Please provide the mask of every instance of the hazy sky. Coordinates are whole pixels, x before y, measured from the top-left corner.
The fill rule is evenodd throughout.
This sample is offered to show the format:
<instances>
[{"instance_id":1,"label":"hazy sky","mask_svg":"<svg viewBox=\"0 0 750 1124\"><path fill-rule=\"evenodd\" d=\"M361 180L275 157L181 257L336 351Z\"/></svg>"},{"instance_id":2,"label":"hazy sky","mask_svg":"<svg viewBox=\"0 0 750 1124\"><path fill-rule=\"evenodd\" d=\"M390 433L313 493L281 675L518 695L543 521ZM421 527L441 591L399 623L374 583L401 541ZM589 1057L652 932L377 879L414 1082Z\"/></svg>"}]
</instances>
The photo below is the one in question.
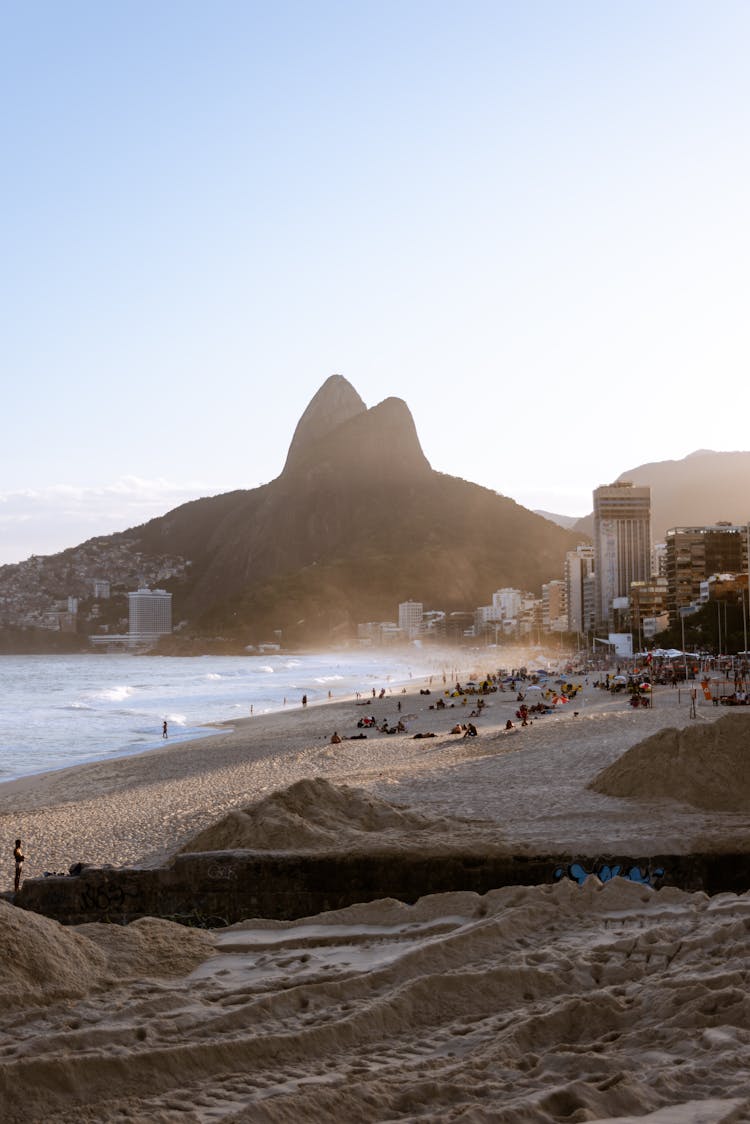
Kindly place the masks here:
<instances>
[{"instance_id":1,"label":"hazy sky","mask_svg":"<svg viewBox=\"0 0 750 1124\"><path fill-rule=\"evenodd\" d=\"M590 511L592 488L645 461L680 458L698 448L747 449L750 264L750 4L743 2L390 1L299 2L33 2L0 4L2 261L3 423L0 450L0 563L54 551L163 513L188 498L258 485L279 475L297 419L325 377L341 372L370 406L390 395L406 399L432 467L489 486L528 506L576 515Z\"/></svg>"}]
</instances>

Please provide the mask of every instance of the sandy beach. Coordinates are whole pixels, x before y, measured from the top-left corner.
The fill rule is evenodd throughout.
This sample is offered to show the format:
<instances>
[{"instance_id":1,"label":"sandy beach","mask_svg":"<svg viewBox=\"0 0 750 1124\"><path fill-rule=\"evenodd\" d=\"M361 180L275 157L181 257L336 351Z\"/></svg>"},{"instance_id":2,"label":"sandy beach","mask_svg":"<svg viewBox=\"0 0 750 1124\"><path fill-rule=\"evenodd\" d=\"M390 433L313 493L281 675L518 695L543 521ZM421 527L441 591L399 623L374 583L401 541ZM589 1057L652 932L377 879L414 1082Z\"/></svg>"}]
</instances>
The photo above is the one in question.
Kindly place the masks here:
<instances>
[{"instance_id":1,"label":"sandy beach","mask_svg":"<svg viewBox=\"0 0 750 1124\"><path fill-rule=\"evenodd\" d=\"M330 781L365 789L380 797L434 813L477 821L477 837L505 841L515 852L596 849L684 851L725 846L729 839L743 850L750 846L745 812L715 816L710 810L660 797L635 803L587 791L587 783L636 743L662 729L704 725L722 716L726 709L700 703L692 719L688 689L656 688L653 708L632 710L623 694L612 695L582 681L582 693L566 705L522 729L515 715L519 705L513 692L490 694L482 718L469 719L474 700L447 699L446 710L432 709L443 691L422 695L417 681L405 694L394 692L382 699L347 699L239 721L207 738L184 743L172 742L148 753L84 765L0 785L0 830L4 839L24 839L27 878L67 869L75 862L116 865L159 862L196 833L231 811L302 779L319 776ZM391 735L357 728L363 715L406 723L407 734ZM453 725L473 720L480 736L469 739L449 733ZM413 734L435 732L435 739L415 740ZM334 730L346 740L330 745ZM11 864L7 864L5 888L10 888ZM512 732L504 729L508 718L515 724ZM529 692L527 704L539 696Z\"/></svg>"},{"instance_id":2,"label":"sandy beach","mask_svg":"<svg viewBox=\"0 0 750 1124\"><path fill-rule=\"evenodd\" d=\"M69 929L0 901L4 1012L0 1019L0 1102L8 1121L249 1121L466 1121L493 1122L648 1121L652 1124L723 1124L750 1119L750 894L716 896L650 888L618 878L603 885L596 880L432 896L410 906L387 899L292 922L251 919L223 931L199 932L149 918L127 926L84 925ZM408 692L374 700L345 700L241 721L206 739L2 785L0 819L5 839L24 838L27 878L76 863L149 864L158 862L222 819L298 782L318 777L392 806L407 848L410 825L434 824L433 843L442 832L520 853L749 851L750 715L736 714L729 734L723 733L727 709L699 703L692 718L689 691L657 687L653 709L636 709L589 683L573 701L521 729L514 693L492 693L480 718L469 718L475 699L436 711L437 689L424 696L417 682ZM357 728L360 717L407 724L407 734L391 735ZM338 808L341 847L354 845L344 817L359 806L349 793ZM587 787L608 766L614 772L607 784L637 795L616 796ZM478 737L449 733L453 725L475 721ZM729 789L728 808L715 806ZM679 800L664 792L678 783Z\"/></svg>"}]
</instances>

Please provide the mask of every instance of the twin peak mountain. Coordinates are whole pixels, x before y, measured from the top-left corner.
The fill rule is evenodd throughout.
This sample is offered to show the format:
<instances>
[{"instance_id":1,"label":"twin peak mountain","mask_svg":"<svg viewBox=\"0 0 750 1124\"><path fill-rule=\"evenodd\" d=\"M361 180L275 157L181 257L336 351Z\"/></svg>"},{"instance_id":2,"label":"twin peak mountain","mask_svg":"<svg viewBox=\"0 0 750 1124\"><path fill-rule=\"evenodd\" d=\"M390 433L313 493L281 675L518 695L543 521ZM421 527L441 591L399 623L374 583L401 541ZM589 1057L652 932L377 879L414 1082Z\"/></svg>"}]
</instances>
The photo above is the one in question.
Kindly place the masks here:
<instances>
[{"instance_id":1,"label":"twin peak mountain","mask_svg":"<svg viewBox=\"0 0 750 1124\"><path fill-rule=\"evenodd\" d=\"M347 379L333 374L319 389L298 422L281 476L264 486L190 502L125 534L145 555L177 555L190 560L189 578L173 586L176 619L188 619L193 636L218 635L251 643L269 639L280 629L284 646L335 641L354 635L357 622L395 618L398 603L410 598L446 611L469 610L489 602L493 591L506 585L539 591L541 583L561 573L565 555L581 538L484 487L434 471L422 451L411 414L404 400L389 397L369 410Z\"/></svg>"}]
</instances>

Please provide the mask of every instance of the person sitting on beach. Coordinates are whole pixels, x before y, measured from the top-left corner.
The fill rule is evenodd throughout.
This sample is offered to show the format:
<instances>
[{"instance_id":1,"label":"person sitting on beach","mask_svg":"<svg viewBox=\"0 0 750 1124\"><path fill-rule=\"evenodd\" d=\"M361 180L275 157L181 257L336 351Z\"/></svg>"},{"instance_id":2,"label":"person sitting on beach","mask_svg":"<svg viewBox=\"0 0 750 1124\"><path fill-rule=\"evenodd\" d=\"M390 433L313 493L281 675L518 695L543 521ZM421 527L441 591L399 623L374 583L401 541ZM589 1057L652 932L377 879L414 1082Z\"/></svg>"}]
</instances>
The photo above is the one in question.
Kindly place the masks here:
<instances>
[{"instance_id":1,"label":"person sitting on beach","mask_svg":"<svg viewBox=\"0 0 750 1124\"><path fill-rule=\"evenodd\" d=\"M463 736L466 737L474 737L478 736L478 731L476 727L473 723L469 722L467 725L466 730Z\"/></svg>"},{"instance_id":2,"label":"person sitting on beach","mask_svg":"<svg viewBox=\"0 0 750 1124\"><path fill-rule=\"evenodd\" d=\"M464 732L464 727L460 724L455 724L451 730L451 734L460 734Z\"/></svg>"},{"instance_id":3,"label":"person sitting on beach","mask_svg":"<svg viewBox=\"0 0 750 1124\"><path fill-rule=\"evenodd\" d=\"M330 740L331 744L339 744L342 739L335 730Z\"/></svg>"},{"instance_id":4,"label":"person sitting on beach","mask_svg":"<svg viewBox=\"0 0 750 1124\"><path fill-rule=\"evenodd\" d=\"M399 720L396 727L397 732L406 732L406 727L403 721Z\"/></svg>"},{"instance_id":5,"label":"person sitting on beach","mask_svg":"<svg viewBox=\"0 0 750 1124\"><path fill-rule=\"evenodd\" d=\"M445 709L445 705L446 705L443 699L444 698L438 698L436 705L436 709Z\"/></svg>"},{"instance_id":6,"label":"person sitting on beach","mask_svg":"<svg viewBox=\"0 0 750 1124\"><path fill-rule=\"evenodd\" d=\"M505 726L505 730L510 730L515 728L513 723L510 718L506 722Z\"/></svg>"}]
</instances>

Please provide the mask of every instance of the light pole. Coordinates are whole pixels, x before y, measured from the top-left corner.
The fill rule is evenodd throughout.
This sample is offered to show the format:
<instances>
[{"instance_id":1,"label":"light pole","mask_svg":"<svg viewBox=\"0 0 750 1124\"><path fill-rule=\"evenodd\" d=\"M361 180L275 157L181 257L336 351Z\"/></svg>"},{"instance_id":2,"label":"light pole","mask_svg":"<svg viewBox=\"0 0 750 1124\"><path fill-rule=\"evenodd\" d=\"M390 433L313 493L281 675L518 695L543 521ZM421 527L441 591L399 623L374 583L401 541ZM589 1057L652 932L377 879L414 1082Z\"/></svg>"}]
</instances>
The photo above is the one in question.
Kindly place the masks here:
<instances>
[{"instance_id":1,"label":"light pole","mask_svg":"<svg viewBox=\"0 0 750 1124\"><path fill-rule=\"evenodd\" d=\"M687 659L685 647L685 615L684 606L679 609L681 621L682 637L682 644L685 680L687 683Z\"/></svg>"}]
</instances>

